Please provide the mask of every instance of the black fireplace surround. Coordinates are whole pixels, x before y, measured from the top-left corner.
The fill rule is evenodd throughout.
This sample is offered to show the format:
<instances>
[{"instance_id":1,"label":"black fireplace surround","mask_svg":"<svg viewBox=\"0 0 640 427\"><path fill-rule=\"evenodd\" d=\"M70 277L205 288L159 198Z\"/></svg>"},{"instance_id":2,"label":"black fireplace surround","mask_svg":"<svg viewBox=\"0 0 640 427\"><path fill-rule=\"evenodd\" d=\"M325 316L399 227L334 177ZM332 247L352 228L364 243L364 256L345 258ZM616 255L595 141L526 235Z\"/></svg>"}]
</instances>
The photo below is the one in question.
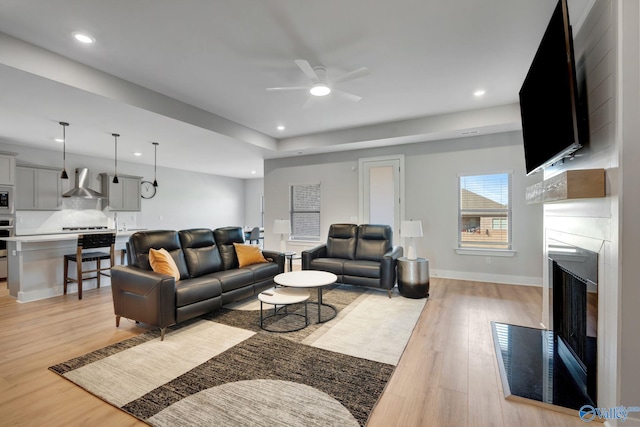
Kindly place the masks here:
<instances>
[{"instance_id":1,"label":"black fireplace surround","mask_svg":"<svg viewBox=\"0 0 640 427\"><path fill-rule=\"evenodd\" d=\"M548 330L529 328L492 322L496 350L506 396L512 395L577 410L584 405L597 406L597 329L598 253L549 239L548 243L550 324Z\"/></svg>"}]
</instances>

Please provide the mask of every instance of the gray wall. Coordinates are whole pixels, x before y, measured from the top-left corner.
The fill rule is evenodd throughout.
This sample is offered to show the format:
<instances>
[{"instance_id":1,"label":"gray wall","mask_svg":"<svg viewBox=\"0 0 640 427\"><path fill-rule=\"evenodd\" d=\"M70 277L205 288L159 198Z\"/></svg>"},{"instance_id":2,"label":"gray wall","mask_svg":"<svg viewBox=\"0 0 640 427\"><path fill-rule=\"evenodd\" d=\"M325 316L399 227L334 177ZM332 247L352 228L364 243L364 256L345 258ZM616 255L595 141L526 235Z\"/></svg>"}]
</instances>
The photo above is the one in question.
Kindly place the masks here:
<instances>
[{"instance_id":1,"label":"gray wall","mask_svg":"<svg viewBox=\"0 0 640 427\"><path fill-rule=\"evenodd\" d=\"M357 222L359 207L357 160L362 158L398 154L405 154L405 218L421 219L425 237L416 240L417 255L430 259L431 275L474 280L540 285L542 276L542 206L524 204L525 188L541 179L541 177L525 177L521 132L496 134L379 148L265 161L265 247L277 247L280 238L268 231L274 219L288 217L289 201L288 187L292 184L321 182L321 236L326 236L330 224L338 222ZM513 257L458 255L455 251L457 243L457 196L458 174L493 173L491 172L513 171L513 246L516 253ZM289 241L287 249L299 251L313 244L301 245Z\"/></svg>"},{"instance_id":2,"label":"gray wall","mask_svg":"<svg viewBox=\"0 0 640 427\"><path fill-rule=\"evenodd\" d=\"M250 179L244 180L244 191L245 195L244 202L245 210L244 225L248 227L263 226L261 216L262 204L261 200L264 194L264 180L260 178L261 179Z\"/></svg>"}]
</instances>

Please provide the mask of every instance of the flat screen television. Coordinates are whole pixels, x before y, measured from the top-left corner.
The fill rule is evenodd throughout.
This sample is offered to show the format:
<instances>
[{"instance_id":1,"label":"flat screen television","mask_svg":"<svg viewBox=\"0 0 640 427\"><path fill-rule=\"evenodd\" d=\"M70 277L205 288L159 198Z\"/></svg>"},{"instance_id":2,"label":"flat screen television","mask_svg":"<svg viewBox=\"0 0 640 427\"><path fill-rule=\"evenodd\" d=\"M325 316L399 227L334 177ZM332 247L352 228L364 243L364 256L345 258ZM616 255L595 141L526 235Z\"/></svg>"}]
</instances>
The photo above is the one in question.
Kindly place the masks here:
<instances>
[{"instance_id":1,"label":"flat screen television","mask_svg":"<svg viewBox=\"0 0 640 427\"><path fill-rule=\"evenodd\" d=\"M586 116L578 95L572 33L566 0L559 0L519 93L526 168L527 176L535 173L570 155L582 147Z\"/></svg>"}]
</instances>

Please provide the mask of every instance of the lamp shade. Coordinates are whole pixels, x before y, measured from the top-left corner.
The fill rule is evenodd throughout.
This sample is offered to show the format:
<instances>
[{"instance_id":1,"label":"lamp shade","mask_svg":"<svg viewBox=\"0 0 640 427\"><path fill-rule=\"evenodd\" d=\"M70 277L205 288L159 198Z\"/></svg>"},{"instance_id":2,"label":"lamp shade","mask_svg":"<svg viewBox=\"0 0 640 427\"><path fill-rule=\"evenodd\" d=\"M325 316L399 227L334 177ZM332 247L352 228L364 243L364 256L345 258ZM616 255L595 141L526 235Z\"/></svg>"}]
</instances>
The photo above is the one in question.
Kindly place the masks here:
<instances>
[{"instance_id":1,"label":"lamp shade","mask_svg":"<svg viewBox=\"0 0 640 427\"><path fill-rule=\"evenodd\" d=\"M290 234L291 230L291 227L290 220L280 219L276 219L275 221L274 219L273 233L280 234Z\"/></svg>"},{"instance_id":2,"label":"lamp shade","mask_svg":"<svg viewBox=\"0 0 640 427\"><path fill-rule=\"evenodd\" d=\"M404 237L423 237L423 234L421 221L415 221L411 220L409 221L402 221L401 226L401 235Z\"/></svg>"}]
</instances>

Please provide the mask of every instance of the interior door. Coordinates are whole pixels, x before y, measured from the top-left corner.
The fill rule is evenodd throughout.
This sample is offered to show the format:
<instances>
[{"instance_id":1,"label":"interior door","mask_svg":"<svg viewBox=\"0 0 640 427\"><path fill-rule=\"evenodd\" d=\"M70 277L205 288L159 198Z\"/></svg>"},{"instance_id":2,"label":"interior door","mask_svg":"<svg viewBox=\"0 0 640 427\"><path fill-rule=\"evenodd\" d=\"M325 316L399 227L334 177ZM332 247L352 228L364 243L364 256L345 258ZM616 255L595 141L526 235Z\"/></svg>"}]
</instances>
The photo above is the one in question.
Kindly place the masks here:
<instances>
[{"instance_id":1,"label":"interior door","mask_svg":"<svg viewBox=\"0 0 640 427\"><path fill-rule=\"evenodd\" d=\"M360 159L360 213L361 223L380 224L387 224L392 226L394 234L394 244L400 244L399 228L403 213L402 204L404 157L400 155L384 157Z\"/></svg>"}]
</instances>

